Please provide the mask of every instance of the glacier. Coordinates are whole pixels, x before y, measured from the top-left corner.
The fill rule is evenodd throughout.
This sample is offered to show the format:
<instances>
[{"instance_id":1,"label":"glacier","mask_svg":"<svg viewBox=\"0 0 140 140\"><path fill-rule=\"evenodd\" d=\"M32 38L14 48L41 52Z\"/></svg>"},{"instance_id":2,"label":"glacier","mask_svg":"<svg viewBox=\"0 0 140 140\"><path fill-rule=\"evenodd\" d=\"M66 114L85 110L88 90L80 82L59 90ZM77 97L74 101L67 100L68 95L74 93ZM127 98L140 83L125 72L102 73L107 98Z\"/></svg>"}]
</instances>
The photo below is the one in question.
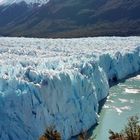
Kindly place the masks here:
<instances>
[{"instance_id":1,"label":"glacier","mask_svg":"<svg viewBox=\"0 0 140 140\"><path fill-rule=\"evenodd\" d=\"M89 38L67 39L48 39L26 38L18 38L0 37L0 140L38 140L39 138L44 132L47 127L52 127L56 130L61 133L62 139L66 140L82 132L86 131L94 125L98 120L99 101L107 97L109 90L109 84L115 81L125 78L129 75L140 71L140 37L99 37Z\"/></svg>"}]
</instances>

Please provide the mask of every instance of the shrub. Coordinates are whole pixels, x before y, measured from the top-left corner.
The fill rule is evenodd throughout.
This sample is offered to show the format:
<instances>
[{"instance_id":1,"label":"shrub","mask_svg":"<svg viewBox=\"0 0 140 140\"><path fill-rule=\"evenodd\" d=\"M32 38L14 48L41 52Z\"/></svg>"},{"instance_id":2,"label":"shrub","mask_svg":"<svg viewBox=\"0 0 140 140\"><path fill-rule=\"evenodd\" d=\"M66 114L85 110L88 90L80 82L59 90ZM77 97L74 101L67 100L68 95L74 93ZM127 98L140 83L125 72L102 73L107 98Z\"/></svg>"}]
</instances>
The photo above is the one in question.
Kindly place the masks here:
<instances>
[{"instance_id":1,"label":"shrub","mask_svg":"<svg viewBox=\"0 0 140 140\"><path fill-rule=\"evenodd\" d=\"M96 136L92 137L94 138L89 138L89 137L87 132L83 132L79 134L78 139L79 140L94 140Z\"/></svg>"},{"instance_id":2,"label":"shrub","mask_svg":"<svg viewBox=\"0 0 140 140\"><path fill-rule=\"evenodd\" d=\"M128 121L127 125L125 127L122 131L121 133L117 133L112 131L113 130L109 130L110 135L109 139L112 140L140 140L140 127L139 120L138 116L133 116L129 118Z\"/></svg>"},{"instance_id":3,"label":"shrub","mask_svg":"<svg viewBox=\"0 0 140 140\"><path fill-rule=\"evenodd\" d=\"M79 133L78 140L85 140L87 135L87 133L85 132L82 132L80 135Z\"/></svg>"},{"instance_id":4,"label":"shrub","mask_svg":"<svg viewBox=\"0 0 140 140\"><path fill-rule=\"evenodd\" d=\"M58 131L53 129L53 128L47 128L43 136L41 136L39 140L61 140L61 136L59 132L56 132Z\"/></svg>"}]
</instances>

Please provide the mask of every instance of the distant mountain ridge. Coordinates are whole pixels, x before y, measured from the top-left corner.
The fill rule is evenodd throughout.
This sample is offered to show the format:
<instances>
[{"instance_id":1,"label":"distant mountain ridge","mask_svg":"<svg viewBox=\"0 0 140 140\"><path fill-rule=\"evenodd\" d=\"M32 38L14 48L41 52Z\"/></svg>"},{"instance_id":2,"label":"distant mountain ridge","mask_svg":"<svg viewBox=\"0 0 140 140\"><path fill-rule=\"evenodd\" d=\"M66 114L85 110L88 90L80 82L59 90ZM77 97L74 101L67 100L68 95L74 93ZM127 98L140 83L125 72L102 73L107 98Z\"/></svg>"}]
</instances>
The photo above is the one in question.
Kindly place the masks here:
<instances>
[{"instance_id":1,"label":"distant mountain ridge","mask_svg":"<svg viewBox=\"0 0 140 140\"><path fill-rule=\"evenodd\" d=\"M82 0L50 0L49 2L43 3L39 1L34 1L30 7L28 2L24 1L13 3L10 5L0 5L0 35L7 36L16 36L39 37L70 37L103 36L108 35L123 36L140 35L140 0Z\"/></svg>"}]
</instances>

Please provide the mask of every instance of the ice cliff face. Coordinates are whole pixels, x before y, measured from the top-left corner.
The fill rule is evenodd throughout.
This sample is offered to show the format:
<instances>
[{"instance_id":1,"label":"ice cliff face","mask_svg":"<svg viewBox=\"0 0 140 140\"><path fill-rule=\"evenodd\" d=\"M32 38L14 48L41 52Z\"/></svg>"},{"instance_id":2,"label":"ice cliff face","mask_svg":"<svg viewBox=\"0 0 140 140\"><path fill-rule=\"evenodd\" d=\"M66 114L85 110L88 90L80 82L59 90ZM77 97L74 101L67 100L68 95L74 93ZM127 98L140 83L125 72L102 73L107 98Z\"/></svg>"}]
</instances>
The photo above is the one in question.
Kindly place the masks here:
<instances>
[{"instance_id":1,"label":"ice cliff face","mask_svg":"<svg viewBox=\"0 0 140 140\"><path fill-rule=\"evenodd\" d=\"M125 38L115 37L100 37L98 38L65 39L37 39L15 38L0 38L0 140L38 140L39 136L41 136L47 127L53 127L61 133L63 139L66 140L72 136L76 135L83 131L87 130L98 121L98 102L108 95L109 86L108 82L124 78L128 75L136 72L140 70L140 37L129 37Z\"/></svg>"}]
</instances>

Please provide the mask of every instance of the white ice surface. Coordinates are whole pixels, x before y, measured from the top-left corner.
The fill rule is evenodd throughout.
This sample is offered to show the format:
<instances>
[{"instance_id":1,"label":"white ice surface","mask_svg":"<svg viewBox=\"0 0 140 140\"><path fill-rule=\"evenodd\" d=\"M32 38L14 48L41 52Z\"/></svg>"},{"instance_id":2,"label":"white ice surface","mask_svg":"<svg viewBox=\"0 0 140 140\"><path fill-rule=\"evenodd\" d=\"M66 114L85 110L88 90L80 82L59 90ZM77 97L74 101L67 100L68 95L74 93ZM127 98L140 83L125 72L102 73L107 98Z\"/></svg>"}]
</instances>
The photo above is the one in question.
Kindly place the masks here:
<instances>
[{"instance_id":1,"label":"white ice surface","mask_svg":"<svg viewBox=\"0 0 140 140\"><path fill-rule=\"evenodd\" d=\"M45 4L49 2L49 0L0 0L0 5L10 5L15 3L19 3L23 1L27 3L28 4L36 4L34 3L41 5Z\"/></svg>"},{"instance_id":2,"label":"white ice surface","mask_svg":"<svg viewBox=\"0 0 140 140\"><path fill-rule=\"evenodd\" d=\"M108 81L111 81L121 79L140 70L140 37L128 37L124 38L118 37L99 37L97 38L64 39L51 39L5 38L0 38L0 140L37 140L42 135L46 128L52 126L61 133L63 139L66 140L72 136L76 135L83 131L88 130L91 126L95 124L98 118L98 102L108 95L109 86Z\"/></svg>"}]
</instances>

